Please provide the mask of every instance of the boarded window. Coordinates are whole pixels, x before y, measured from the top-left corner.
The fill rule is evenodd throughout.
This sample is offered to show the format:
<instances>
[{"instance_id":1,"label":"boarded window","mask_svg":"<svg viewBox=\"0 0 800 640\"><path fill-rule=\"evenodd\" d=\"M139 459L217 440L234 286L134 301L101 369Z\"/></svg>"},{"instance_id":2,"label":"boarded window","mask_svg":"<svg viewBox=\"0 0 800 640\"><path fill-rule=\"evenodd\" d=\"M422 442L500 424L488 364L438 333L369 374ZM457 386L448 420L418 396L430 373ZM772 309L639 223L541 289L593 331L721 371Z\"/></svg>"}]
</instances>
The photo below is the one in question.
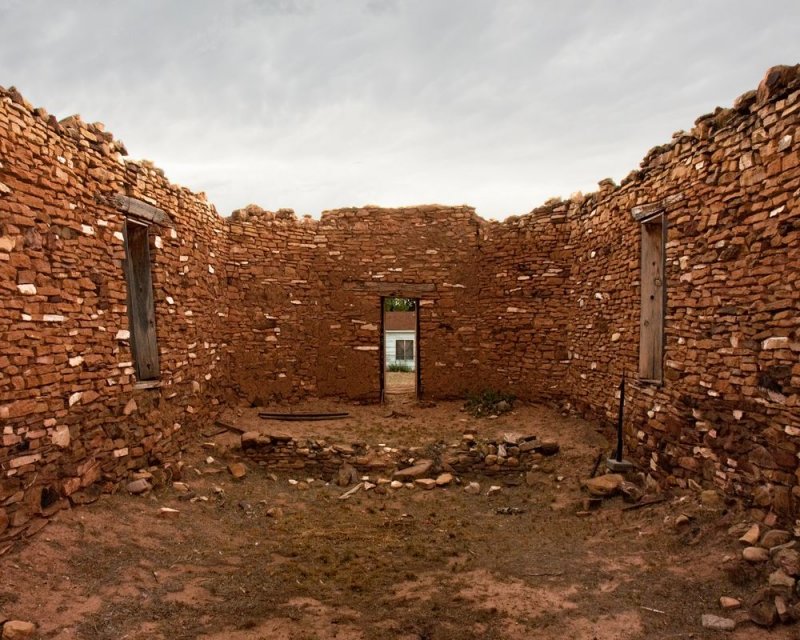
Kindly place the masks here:
<instances>
[{"instance_id":1,"label":"boarded window","mask_svg":"<svg viewBox=\"0 0 800 640\"><path fill-rule=\"evenodd\" d=\"M155 315L148 236L148 227L128 219L125 226L125 241L126 251L125 272L128 288L128 309L132 349L137 379L140 381L155 380L159 378L159 361L156 334Z\"/></svg>"},{"instance_id":2,"label":"boarded window","mask_svg":"<svg viewBox=\"0 0 800 640\"><path fill-rule=\"evenodd\" d=\"M664 280L665 268L665 219L662 213L642 221L641 246L641 303L639 369L640 379L661 383L663 376L664 326L664 319L666 304L666 289Z\"/></svg>"},{"instance_id":3,"label":"boarded window","mask_svg":"<svg viewBox=\"0 0 800 640\"><path fill-rule=\"evenodd\" d=\"M414 358L413 353L413 340L409 340L396 340L395 345L396 350L395 355L395 359L399 361L401 360L406 361L413 361Z\"/></svg>"}]
</instances>

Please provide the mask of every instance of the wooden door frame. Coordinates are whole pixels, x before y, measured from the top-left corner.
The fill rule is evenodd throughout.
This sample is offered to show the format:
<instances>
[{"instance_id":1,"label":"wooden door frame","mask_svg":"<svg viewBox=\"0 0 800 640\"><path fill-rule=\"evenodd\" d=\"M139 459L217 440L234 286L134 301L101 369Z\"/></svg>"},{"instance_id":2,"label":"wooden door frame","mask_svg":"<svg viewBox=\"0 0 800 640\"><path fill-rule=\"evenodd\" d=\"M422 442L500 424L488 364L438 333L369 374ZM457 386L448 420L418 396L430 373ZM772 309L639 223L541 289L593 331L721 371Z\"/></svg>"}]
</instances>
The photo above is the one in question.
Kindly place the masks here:
<instances>
[{"instance_id":1,"label":"wooden door frame","mask_svg":"<svg viewBox=\"0 0 800 640\"><path fill-rule=\"evenodd\" d=\"M394 294L380 296L380 312L379 331L380 335L379 358L379 389L380 403L385 404L385 381L386 355L385 321L384 317L385 313L385 300L395 298L404 298L414 301L415 307L415 339L414 350L415 376L415 399L421 399L422 395L420 332L420 299L415 297Z\"/></svg>"}]
</instances>

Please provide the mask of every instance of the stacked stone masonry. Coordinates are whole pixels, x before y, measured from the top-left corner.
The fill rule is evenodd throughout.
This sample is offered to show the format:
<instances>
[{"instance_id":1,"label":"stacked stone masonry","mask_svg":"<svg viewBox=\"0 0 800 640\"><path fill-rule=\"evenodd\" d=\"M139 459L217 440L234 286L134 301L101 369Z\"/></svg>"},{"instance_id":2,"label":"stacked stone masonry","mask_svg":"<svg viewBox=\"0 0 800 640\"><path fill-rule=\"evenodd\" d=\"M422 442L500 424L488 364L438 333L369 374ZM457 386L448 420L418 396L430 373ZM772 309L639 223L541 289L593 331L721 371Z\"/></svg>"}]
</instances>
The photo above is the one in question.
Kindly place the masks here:
<instances>
[{"instance_id":1,"label":"stacked stone masonry","mask_svg":"<svg viewBox=\"0 0 800 640\"><path fill-rule=\"evenodd\" d=\"M60 121L27 103L15 89L0 92L0 538L33 529L67 497L78 502L87 491L111 490L132 471L176 461L187 438L214 417L222 405L242 400L255 403L325 395L372 402L380 399L381 297L395 295L419 299L421 393L441 399L493 387L512 392L524 400L551 402L608 423L616 417L619 378L628 376L626 436L631 456L657 478L681 485L692 479L748 499L755 507L792 516L800 504L800 313L800 68L777 67L729 109L717 109L651 152L619 186L605 179L596 193L552 201L526 215L488 223L467 206L369 207L324 212L320 220L248 207L223 220L203 196L169 183L151 163L127 161L125 147L102 128L74 116ZM120 193L152 204L168 214L171 224L150 226L149 234L161 375L157 386L137 384L130 347L123 229L126 218L113 199ZM631 214L642 205L660 209L667 219L664 383L638 381L641 224Z\"/></svg>"}]
</instances>

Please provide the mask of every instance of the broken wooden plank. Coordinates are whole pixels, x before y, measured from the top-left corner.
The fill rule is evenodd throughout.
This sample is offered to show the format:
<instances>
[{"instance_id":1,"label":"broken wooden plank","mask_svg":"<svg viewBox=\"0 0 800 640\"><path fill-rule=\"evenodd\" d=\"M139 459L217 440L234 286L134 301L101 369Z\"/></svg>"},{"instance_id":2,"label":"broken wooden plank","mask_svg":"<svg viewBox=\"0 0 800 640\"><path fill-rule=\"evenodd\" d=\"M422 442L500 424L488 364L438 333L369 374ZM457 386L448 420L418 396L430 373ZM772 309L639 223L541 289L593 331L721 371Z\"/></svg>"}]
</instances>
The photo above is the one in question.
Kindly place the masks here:
<instances>
[{"instance_id":1,"label":"broken wooden plank","mask_svg":"<svg viewBox=\"0 0 800 640\"><path fill-rule=\"evenodd\" d=\"M313 421L336 420L348 418L350 414L346 412L328 413L282 413L260 412L259 417L266 420L289 421Z\"/></svg>"},{"instance_id":2,"label":"broken wooden plank","mask_svg":"<svg viewBox=\"0 0 800 640\"><path fill-rule=\"evenodd\" d=\"M649 500L643 500L635 504L627 506L622 508L622 511L629 511L638 509L650 506L661 503L666 501L668 499L665 497L661 497L653 499Z\"/></svg>"},{"instance_id":3,"label":"broken wooden plank","mask_svg":"<svg viewBox=\"0 0 800 640\"><path fill-rule=\"evenodd\" d=\"M347 499L353 495L361 489L364 483L360 482L360 483L356 484L353 488L344 493L340 495L338 499L342 500Z\"/></svg>"},{"instance_id":4,"label":"broken wooden plank","mask_svg":"<svg viewBox=\"0 0 800 640\"><path fill-rule=\"evenodd\" d=\"M245 433L252 430L220 419L215 420L215 425L223 428L228 430L235 431L239 433Z\"/></svg>"}]
</instances>

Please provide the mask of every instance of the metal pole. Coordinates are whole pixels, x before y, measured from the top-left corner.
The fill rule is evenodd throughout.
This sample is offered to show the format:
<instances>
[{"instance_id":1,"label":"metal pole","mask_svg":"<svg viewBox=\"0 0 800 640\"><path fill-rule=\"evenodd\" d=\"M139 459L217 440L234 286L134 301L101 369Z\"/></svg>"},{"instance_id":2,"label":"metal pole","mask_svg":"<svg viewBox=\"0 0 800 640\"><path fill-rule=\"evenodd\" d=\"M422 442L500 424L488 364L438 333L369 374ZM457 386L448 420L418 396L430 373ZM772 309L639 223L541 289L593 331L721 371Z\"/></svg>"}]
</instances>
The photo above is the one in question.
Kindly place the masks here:
<instances>
[{"instance_id":1,"label":"metal pole","mask_svg":"<svg viewBox=\"0 0 800 640\"><path fill-rule=\"evenodd\" d=\"M623 372L623 376L620 385L620 398L617 431L617 438L616 461L621 463L623 460L623 421L624 411L625 389L625 372Z\"/></svg>"}]
</instances>

